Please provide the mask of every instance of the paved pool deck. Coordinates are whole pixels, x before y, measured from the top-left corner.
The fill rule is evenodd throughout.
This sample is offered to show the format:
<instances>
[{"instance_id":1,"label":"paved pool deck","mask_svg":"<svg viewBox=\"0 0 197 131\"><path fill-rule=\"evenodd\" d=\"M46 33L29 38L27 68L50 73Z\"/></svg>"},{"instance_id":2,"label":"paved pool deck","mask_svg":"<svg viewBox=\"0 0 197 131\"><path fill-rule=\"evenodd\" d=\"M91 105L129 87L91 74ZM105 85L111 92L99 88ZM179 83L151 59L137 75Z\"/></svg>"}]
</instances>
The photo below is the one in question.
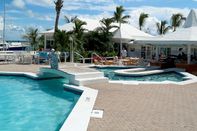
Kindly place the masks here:
<instances>
[{"instance_id":1,"label":"paved pool deck","mask_svg":"<svg viewBox=\"0 0 197 131\"><path fill-rule=\"evenodd\" d=\"M99 90L97 98L94 109L104 109L104 114L102 119L92 118L90 120L88 131L197 131L197 83L186 85L124 85L120 84L99 83L95 84L88 85L86 86ZM0 65L0 71L21 71L34 72L36 73L40 67L44 65L16 65L10 64L8 65ZM86 70L86 68L82 67L66 66L61 66L66 70L71 70L79 73L81 69Z\"/></svg>"}]
</instances>

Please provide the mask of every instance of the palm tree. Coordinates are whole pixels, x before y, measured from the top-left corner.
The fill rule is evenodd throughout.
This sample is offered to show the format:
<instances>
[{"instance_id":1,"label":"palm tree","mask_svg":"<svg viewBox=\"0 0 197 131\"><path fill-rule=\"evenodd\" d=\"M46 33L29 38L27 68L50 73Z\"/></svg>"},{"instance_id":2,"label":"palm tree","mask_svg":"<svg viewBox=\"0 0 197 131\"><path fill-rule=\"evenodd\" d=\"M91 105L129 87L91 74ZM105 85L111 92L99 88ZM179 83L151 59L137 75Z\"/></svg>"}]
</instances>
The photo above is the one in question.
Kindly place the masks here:
<instances>
[{"instance_id":1,"label":"palm tree","mask_svg":"<svg viewBox=\"0 0 197 131\"><path fill-rule=\"evenodd\" d=\"M82 27L87 24L87 23L78 19L75 19L74 21L74 25L75 25L73 29L73 33L74 33L79 36L80 36L85 32L83 31L87 30Z\"/></svg>"},{"instance_id":2,"label":"palm tree","mask_svg":"<svg viewBox=\"0 0 197 131\"><path fill-rule=\"evenodd\" d=\"M166 34L169 30L170 28L171 30L171 26L167 26L167 22L168 21L164 20L163 21L156 23L158 33L161 35Z\"/></svg>"},{"instance_id":3,"label":"palm tree","mask_svg":"<svg viewBox=\"0 0 197 131\"><path fill-rule=\"evenodd\" d=\"M109 34L110 30L113 28L118 28L118 26L112 25L112 24L114 20L111 18L102 18L104 19L100 20L100 22L102 26L97 28L97 30L103 32L107 34Z\"/></svg>"},{"instance_id":4,"label":"palm tree","mask_svg":"<svg viewBox=\"0 0 197 131\"><path fill-rule=\"evenodd\" d=\"M58 26L60 13L63 6L63 2L65 1L62 0L56 0L58 1L54 1L56 13L55 26L55 33L58 29Z\"/></svg>"},{"instance_id":5,"label":"palm tree","mask_svg":"<svg viewBox=\"0 0 197 131\"><path fill-rule=\"evenodd\" d=\"M173 14L171 18L171 25L173 28L173 32L176 31L176 28L181 26L182 23L185 18L184 18L182 14L178 13L177 14Z\"/></svg>"},{"instance_id":6,"label":"palm tree","mask_svg":"<svg viewBox=\"0 0 197 131\"><path fill-rule=\"evenodd\" d=\"M144 26L145 21L148 17L149 15L145 13L141 13L139 19L139 26L140 30L142 30L142 26Z\"/></svg>"},{"instance_id":7,"label":"palm tree","mask_svg":"<svg viewBox=\"0 0 197 131\"><path fill-rule=\"evenodd\" d=\"M121 27L121 24L124 23L128 23L127 19L128 21L128 17L129 18L131 17L128 15L123 16L124 11L125 13L125 8L124 10L123 6L118 6L117 8L116 6L116 11L114 13L114 17L113 18L115 22L119 23L119 27Z\"/></svg>"},{"instance_id":8,"label":"palm tree","mask_svg":"<svg viewBox=\"0 0 197 131\"><path fill-rule=\"evenodd\" d=\"M38 29L37 28L35 29L31 27L29 28L28 28L25 35L23 35L23 38L28 40L33 48L33 50L35 50L35 46L37 46L38 40Z\"/></svg>"},{"instance_id":9,"label":"palm tree","mask_svg":"<svg viewBox=\"0 0 197 131\"><path fill-rule=\"evenodd\" d=\"M84 42L84 36L83 38L84 34L84 31L87 30L82 27L87 24L87 23L78 19L77 19L75 20L74 21L74 26L73 31L68 32L70 41L72 42L73 46L73 50L78 51L80 53L82 53L84 50L83 46Z\"/></svg>"},{"instance_id":10,"label":"palm tree","mask_svg":"<svg viewBox=\"0 0 197 131\"><path fill-rule=\"evenodd\" d=\"M38 37L38 45L39 49L44 48L44 35L42 35Z\"/></svg>"},{"instance_id":11,"label":"palm tree","mask_svg":"<svg viewBox=\"0 0 197 131\"><path fill-rule=\"evenodd\" d=\"M64 16L66 23L70 23L75 21L77 18L77 16L72 17L70 18L66 16Z\"/></svg>"},{"instance_id":12,"label":"palm tree","mask_svg":"<svg viewBox=\"0 0 197 131\"><path fill-rule=\"evenodd\" d=\"M107 51L111 51L114 50L113 47L113 43L111 42L113 34L112 36L112 32L109 31L114 28L118 28L118 26L114 25L113 26L113 21L115 21L111 18L104 18L99 22L101 23L101 27L98 27L96 31L98 31L99 39L100 37L100 43L99 41L100 45L100 50L104 51L101 49L102 46L105 52Z\"/></svg>"},{"instance_id":13,"label":"palm tree","mask_svg":"<svg viewBox=\"0 0 197 131\"><path fill-rule=\"evenodd\" d=\"M118 6L117 8L116 6L116 11L114 13L114 17L113 18L115 22L119 23L119 29L121 29L121 24L124 23L128 23L127 19L128 21L128 17L129 18L131 17L128 15L123 16L124 11L125 13L125 8L124 10L123 6ZM120 39L120 56L123 56L121 55L122 47L122 39Z\"/></svg>"}]
</instances>

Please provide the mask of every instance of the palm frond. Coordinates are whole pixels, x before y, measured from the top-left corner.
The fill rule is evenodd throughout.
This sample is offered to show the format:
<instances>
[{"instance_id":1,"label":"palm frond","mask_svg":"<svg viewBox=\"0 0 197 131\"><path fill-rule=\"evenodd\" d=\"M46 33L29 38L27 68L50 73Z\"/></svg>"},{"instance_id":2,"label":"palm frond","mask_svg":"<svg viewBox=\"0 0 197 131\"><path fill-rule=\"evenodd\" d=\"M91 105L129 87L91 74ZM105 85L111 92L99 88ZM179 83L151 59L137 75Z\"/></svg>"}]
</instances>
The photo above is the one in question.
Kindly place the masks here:
<instances>
[{"instance_id":1,"label":"palm frond","mask_svg":"<svg viewBox=\"0 0 197 131\"><path fill-rule=\"evenodd\" d=\"M181 25L184 20L184 18L182 14L178 13L177 14L173 14L171 18L171 26L173 27L173 31L176 31L176 28L181 26Z\"/></svg>"},{"instance_id":2,"label":"palm frond","mask_svg":"<svg viewBox=\"0 0 197 131\"><path fill-rule=\"evenodd\" d=\"M127 20L131 17L128 15L123 16L124 11L125 13L125 8L124 10L123 6L118 6L117 8L116 6L116 11L114 13L114 17L113 18L115 22L120 23L128 23Z\"/></svg>"},{"instance_id":3,"label":"palm frond","mask_svg":"<svg viewBox=\"0 0 197 131\"><path fill-rule=\"evenodd\" d=\"M144 25L146 18L148 18L149 15L144 13L141 13L139 19L139 26L141 31L143 25Z\"/></svg>"}]
</instances>

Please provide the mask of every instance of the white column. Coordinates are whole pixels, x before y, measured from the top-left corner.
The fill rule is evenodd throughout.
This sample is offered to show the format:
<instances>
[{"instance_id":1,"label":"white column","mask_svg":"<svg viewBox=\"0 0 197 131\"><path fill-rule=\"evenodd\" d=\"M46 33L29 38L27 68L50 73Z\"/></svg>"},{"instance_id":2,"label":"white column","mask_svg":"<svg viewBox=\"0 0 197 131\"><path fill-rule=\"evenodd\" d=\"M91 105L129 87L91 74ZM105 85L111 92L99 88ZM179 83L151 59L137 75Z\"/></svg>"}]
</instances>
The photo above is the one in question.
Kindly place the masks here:
<instances>
[{"instance_id":1,"label":"white column","mask_svg":"<svg viewBox=\"0 0 197 131\"><path fill-rule=\"evenodd\" d=\"M159 58L159 48L156 44L156 59L158 62Z\"/></svg>"},{"instance_id":2,"label":"white column","mask_svg":"<svg viewBox=\"0 0 197 131\"><path fill-rule=\"evenodd\" d=\"M190 64L191 62L191 45L188 44L187 49L187 64Z\"/></svg>"},{"instance_id":3,"label":"white column","mask_svg":"<svg viewBox=\"0 0 197 131\"><path fill-rule=\"evenodd\" d=\"M44 50L46 50L46 34L44 34Z\"/></svg>"}]
</instances>

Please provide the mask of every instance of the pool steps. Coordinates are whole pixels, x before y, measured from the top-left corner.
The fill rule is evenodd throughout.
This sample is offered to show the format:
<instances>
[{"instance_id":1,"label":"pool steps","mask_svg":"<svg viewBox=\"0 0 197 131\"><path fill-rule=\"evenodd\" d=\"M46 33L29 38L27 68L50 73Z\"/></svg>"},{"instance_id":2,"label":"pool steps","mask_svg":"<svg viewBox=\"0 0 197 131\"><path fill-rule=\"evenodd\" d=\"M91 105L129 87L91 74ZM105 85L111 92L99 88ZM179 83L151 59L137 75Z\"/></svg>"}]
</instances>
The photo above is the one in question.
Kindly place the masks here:
<instances>
[{"instance_id":1,"label":"pool steps","mask_svg":"<svg viewBox=\"0 0 197 131\"><path fill-rule=\"evenodd\" d=\"M80 85L85 85L95 83L104 82L108 82L108 78L104 77L104 73L103 72L99 72L98 71L94 72L80 73L71 74L70 78L70 82L71 84Z\"/></svg>"},{"instance_id":2,"label":"pool steps","mask_svg":"<svg viewBox=\"0 0 197 131\"><path fill-rule=\"evenodd\" d=\"M50 78L61 76L61 77L65 77L69 79L70 84L72 84L80 86L94 83L107 82L108 82L108 78L104 77L104 73L102 72L96 71L95 69L95 72L76 73L71 72L69 73L62 70L57 70L49 68L43 67L45 68L40 68L40 70L38 74L40 77L44 79L46 77L52 77Z\"/></svg>"},{"instance_id":3,"label":"pool steps","mask_svg":"<svg viewBox=\"0 0 197 131\"><path fill-rule=\"evenodd\" d=\"M76 82L74 82L78 84L76 85L85 85L89 84L98 83L108 82L108 78L104 77L97 77L93 78L89 78L81 79L76 79Z\"/></svg>"}]
</instances>

